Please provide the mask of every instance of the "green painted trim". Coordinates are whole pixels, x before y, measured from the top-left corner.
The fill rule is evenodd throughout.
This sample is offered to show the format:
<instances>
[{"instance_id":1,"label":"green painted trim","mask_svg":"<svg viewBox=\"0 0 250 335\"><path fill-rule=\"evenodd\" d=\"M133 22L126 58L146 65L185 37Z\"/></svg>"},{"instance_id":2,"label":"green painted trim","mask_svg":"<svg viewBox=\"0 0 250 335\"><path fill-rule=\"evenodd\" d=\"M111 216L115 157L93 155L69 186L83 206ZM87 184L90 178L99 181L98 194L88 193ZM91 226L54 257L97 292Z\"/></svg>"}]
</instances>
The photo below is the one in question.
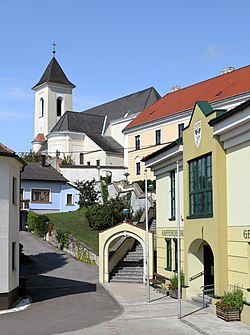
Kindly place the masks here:
<instances>
[{"instance_id":1,"label":"green painted trim","mask_svg":"<svg viewBox=\"0 0 250 335\"><path fill-rule=\"evenodd\" d=\"M213 109L210 104L206 101L197 101L197 104L205 116L207 116L213 112Z\"/></svg>"}]
</instances>

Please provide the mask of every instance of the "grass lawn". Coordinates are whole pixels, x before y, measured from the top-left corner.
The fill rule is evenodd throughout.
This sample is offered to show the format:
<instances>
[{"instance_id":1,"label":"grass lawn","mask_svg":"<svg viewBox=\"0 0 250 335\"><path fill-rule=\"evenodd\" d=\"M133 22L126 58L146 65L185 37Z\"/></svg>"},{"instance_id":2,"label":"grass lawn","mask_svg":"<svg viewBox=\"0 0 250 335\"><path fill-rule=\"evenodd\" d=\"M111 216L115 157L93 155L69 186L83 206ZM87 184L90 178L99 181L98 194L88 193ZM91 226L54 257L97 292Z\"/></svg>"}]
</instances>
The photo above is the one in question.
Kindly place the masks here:
<instances>
[{"instance_id":1,"label":"grass lawn","mask_svg":"<svg viewBox=\"0 0 250 335\"><path fill-rule=\"evenodd\" d=\"M81 241L87 246L98 253L99 241L99 232L91 229L84 214L84 209L70 212L50 214L45 214L50 218L52 223L57 227L70 231L71 235L75 237Z\"/></svg>"}]
</instances>

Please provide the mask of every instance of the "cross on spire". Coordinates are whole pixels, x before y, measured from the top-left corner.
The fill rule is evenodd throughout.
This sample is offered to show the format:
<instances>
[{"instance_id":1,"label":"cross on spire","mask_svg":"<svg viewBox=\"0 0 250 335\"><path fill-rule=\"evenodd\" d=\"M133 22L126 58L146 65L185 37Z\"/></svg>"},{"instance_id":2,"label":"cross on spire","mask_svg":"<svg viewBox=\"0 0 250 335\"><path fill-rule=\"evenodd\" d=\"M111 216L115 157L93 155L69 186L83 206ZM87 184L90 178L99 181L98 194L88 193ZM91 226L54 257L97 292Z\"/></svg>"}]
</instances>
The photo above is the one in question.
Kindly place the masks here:
<instances>
[{"instance_id":1,"label":"cross on spire","mask_svg":"<svg viewBox=\"0 0 250 335\"><path fill-rule=\"evenodd\" d=\"M55 57L56 49L56 43L54 43L56 42L52 43L53 49L52 48L53 57Z\"/></svg>"}]
</instances>

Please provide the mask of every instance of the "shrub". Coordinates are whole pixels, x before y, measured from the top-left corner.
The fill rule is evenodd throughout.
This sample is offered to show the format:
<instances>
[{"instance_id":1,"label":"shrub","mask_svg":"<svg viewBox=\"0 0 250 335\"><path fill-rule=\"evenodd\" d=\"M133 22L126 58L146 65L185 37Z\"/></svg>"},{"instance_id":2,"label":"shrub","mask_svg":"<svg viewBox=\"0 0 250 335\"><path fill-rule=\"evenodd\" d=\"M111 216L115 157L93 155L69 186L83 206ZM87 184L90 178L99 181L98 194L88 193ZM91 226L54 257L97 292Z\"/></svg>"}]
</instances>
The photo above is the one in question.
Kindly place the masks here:
<instances>
[{"instance_id":1,"label":"shrub","mask_svg":"<svg viewBox=\"0 0 250 335\"><path fill-rule=\"evenodd\" d=\"M177 289L178 287L178 275L176 272L170 280L170 281L169 285L168 285L170 289ZM180 281L181 287L184 287L185 285L185 276L183 272L181 270L180 277Z\"/></svg>"},{"instance_id":2,"label":"shrub","mask_svg":"<svg viewBox=\"0 0 250 335\"><path fill-rule=\"evenodd\" d=\"M30 231L34 232L34 234L40 237L44 237L44 236L48 231L50 220L48 216L43 214L40 215L31 211L28 214L28 218L27 222L28 226L28 231Z\"/></svg>"},{"instance_id":3,"label":"shrub","mask_svg":"<svg viewBox=\"0 0 250 335\"><path fill-rule=\"evenodd\" d=\"M132 216L132 221L134 222L138 222L141 218L142 214L143 216L144 208L139 208L139 209L135 211L135 212Z\"/></svg>"},{"instance_id":4,"label":"shrub","mask_svg":"<svg viewBox=\"0 0 250 335\"><path fill-rule=\"evenodd\" d=\"M226 292L224 296L221 300L216 303L216 307L217 306L223 309L227 309L229 310L233 309L237 309L241 310L243 308L244 300L243 295L243 291L239 288L234 288L232 291L228 292Z\"/></svg>"},{"instance_id":5,"label":"shrub","mask_svg":"<svg viewBox=\"0 0 250 335\"><path fill-rule=\"evenodd\" d=\"M104 204L105 205L93 205L88 207L85 214L91 228L95 230L102 230L107 228L111 226L113 220L112 215L112 211L111 207Z\"/></svg>"},{"instance_id":6,"label":"shrub","mask_svg":"<svg viewBox=\"0 0 250 335\"><path fill-rule=\"evenodd\" d=\"M95 260L91 260L87 255L86 251L81 251L83 252L79 252L76 256L76 259L85 263L96 265L96 264Z\"/></svg>"},{"instance_id":7,"label":"shrub","mask_svg":"<svg viewBox=\"0 0 250 335\"><path fill-rule=\"evenodd\" d=\"M70 233L69 231L58 228L56 230L56 238L59 244L61 251L63 248L64 247L68 247L69 243L69 239Z\"/></svg>"}]
</instances>

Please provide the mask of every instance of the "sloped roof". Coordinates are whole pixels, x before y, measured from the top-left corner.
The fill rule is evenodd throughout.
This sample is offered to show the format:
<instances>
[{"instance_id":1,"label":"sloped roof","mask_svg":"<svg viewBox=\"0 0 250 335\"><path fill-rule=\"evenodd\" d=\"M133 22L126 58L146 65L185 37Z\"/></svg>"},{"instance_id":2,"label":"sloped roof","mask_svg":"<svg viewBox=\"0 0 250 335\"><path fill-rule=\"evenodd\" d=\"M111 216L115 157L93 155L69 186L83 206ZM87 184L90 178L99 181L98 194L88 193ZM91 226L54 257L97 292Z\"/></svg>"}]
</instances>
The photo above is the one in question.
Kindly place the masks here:
<instances>
[{"instance_id":1,"label":"sloped roof","mask_svg":"<svg viewBox=\"0 0 250 335\"><path fill-rule=\"evenodd\" d=\"M197 100L204 100L210 102L215 102L233 96L250 91L250 65L246 66L232 71L195 84L167 94L159 100L147 108L133 120L129 124L126 128L127 129L158 119L162 118L168 115L187 110L192 108Z\"/></svg>"},{"instance_id":2,"label":"sloped roof","mask_svg":"<svg viewBox=\"0 0 250 335\"><path fill-rule=\"evenodd\" d=\"M107 116L106 128L111 121L131 115L137 114L141 112L153 103L161 98L160 94L152 87L145 89L117 99L111 101L103 104L81 112L83 114L85 113L98 115L103 116Z\"/></svg>"},{"instance_id":3,"label":"sloped roof","mask_svg":"<svg viewBox=\"0 0 250 335\"><path fill-rule=\"evenodd\" d=\"M123 155L123 147L116 141L112 137L108 136L103 136L102 133L103 126L104 124L105 116L85 113L70 112L66 112L60 119L55 126L51 131L51 133L66 131L77 132L86 134L90 138L101 148L106 152L115 154L119 155Z\"/></svg>"},{"instance_id":4,"label":"sloped roof","mask_svg":"<svg viewBox=\"0 0 250 335\"><path fill-rule=\"evenodd\" d=\"M35 163L31 162L32 163L27 163L27 165L24 170L21 174L21 180L35 180L44 181L63 182L65 183L69 181L61 175L56 169L49 165L43 166L39 163Z\"/></svg>"},{"instance_id":5,"label":"sloped roof","mask_svg":"<svg viewBox=\"0 0 250 335\"><path fill-rule=\"evenodd\" d=\"M0 143L0 156L6 156L15 158L17 160L24 166L26 165L26 162L20 157L11 149L4 145L5 144Z\"/></svg>"},{"instance_id":6,"label":"sloped roof","mask_svg":"<svg viewBox=\"0 0 250 335\"><path fill-rule=\"evenodd\" d=\"M93 133L101 133L105 117L104 116L94 115L86 113L81 113L69 111L63 114L63 115L56 124L51 131L51 133L56 132L63 131L82 132L86 134Z\"/></svg>"},{"instance_id":7,"label":"sloped roof","mask_svg":"<svg viewBox=\"0 0 250 335\"><path fill-rule=\"evenodd\" d=\"M55 57L53 57L48 65L39 81L33 88L34 89L44 83L54 83L66 85L71 87L72 88L77 87L71 82L70 82L62 69Z\"/></svg>"}]
</instances>

